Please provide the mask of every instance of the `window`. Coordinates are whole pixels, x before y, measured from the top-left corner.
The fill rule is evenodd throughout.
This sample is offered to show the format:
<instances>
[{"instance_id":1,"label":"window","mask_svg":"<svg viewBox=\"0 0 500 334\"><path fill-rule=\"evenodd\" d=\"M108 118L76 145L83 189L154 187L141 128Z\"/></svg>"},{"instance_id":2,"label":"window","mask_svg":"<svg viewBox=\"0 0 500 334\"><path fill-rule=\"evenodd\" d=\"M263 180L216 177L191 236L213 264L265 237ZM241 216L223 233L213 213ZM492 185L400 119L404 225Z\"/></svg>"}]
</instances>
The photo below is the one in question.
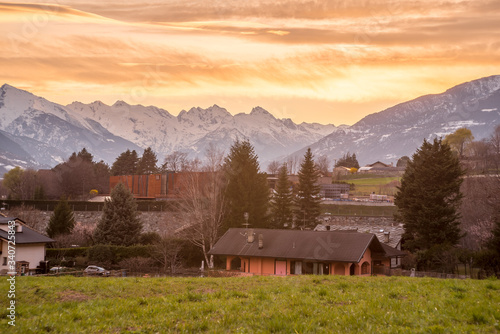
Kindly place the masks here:
<instances>
[{"instance_id":1,"label":"window","mask_svg":"<svg viewBox=\"0 0 500 334\"><path fill-rule=\"evenodd\" d=\"M3 257L3 264L1 265L6 266L7 264L7 257Z\"/></svg>"}]
</instances>

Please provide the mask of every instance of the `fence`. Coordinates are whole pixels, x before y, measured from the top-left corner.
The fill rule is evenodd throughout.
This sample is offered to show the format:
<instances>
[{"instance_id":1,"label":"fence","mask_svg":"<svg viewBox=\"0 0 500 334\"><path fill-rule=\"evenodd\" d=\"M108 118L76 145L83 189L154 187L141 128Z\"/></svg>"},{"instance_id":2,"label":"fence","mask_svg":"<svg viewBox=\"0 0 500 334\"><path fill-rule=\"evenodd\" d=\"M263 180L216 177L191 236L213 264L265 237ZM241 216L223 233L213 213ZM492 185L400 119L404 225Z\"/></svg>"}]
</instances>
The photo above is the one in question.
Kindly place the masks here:
<instances>
[{"instance_id":1,"label":"fence","mask_svg":"<svg viewBox=\"0 0 500 334\"><path fill-rule=\"evenodd\" d=\"M425 272L412 270L392 269L390 273L391 276L397 276L420 277L428 277L448 279L470 279L470 275L462 275L452 274L433 272Z\"/></svg>"}]
</instances>

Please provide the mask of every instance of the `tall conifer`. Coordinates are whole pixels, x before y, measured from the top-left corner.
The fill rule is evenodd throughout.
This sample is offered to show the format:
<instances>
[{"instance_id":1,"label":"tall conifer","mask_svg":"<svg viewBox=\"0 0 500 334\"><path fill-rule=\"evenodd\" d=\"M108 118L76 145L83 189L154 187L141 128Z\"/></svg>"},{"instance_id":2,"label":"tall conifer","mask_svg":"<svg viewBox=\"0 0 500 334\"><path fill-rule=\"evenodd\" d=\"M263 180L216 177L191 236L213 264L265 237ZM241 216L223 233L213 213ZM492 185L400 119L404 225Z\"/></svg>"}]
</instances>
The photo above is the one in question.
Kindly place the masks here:
<instances>
[{"instance_id":1,"label":"tall conifer","mask_svg":"<svg viewBox=\"0 0 500 334\"><path fill-rule=\"evenodd\" d=\"M138 243L142 229L142 223L138 217L137 206L132 194L122 183L118 183L111 192L111 199L105 201L105 203L102 216L94 232L94 241L98 244L105 244L130 246Z\"/></svg>"},{"instance_id":2,"label":"tall conifer","mask_svg":"<svg viewBox=\"0 0 500 334\"><path fill-rule=\"evenodd\" d=\"M405 232L403 236L404 247L411 251L420 250L424 251L436 246L443 247L456 245L463 235L460 229L460 220L459 207L463 196L460 189L464 172L461 167L458 159L449 146L440 139L435 139L432 143L425 140L423 144L408 163L395 199L395 203L398 209L396 219L404 224Z\"/></svg>"},{"instance_id":3,"label":"tall conifer","mask_svg":"<svg viewBox=\"0 0 500 334\"><path fill-rule=\"evenodd\" d=\"M244 213L248 213L248 223L252 227L268 227L268 215L267 215L269 196L269 190L266 175L259 172L259 167L258 158L251 144L247 141L241 142L237 140L230 149L230 154L226 157L224 169L227 180L226 196L227 214L224 221L223 228L226 229L232 227L242 227L245 222Z\"/></svg>"},{"instance_id":4,"label":"tall conifer","mask_svg":"<svg viewBox=\"0 0 500 334\"><path fill-rule=\"evenodd\" d=\"M271 202L272 214L272 222L271 220L272 227L277 228L290 227L292 223L293 217L292 208L293 200L291 188L291 184L288 178L288 173L286 163L279 168L278 174L278 178L275 190L274 196Z\"/></svg>"},{"instance_id":5,"label":"tall conifer","mask_svg":"<svg viewBox=\"0 0 500 334\"><path fill-rule=\"evenodd\" d=\"M295 201L296 207L295 214L298 225L305 227L309 226L311 227L315 225L317 217L320 215L320 206L321 198L319 197L320 187L317 183L319 176L319 174L314 162L312 153L310 148L308 148L305 155L298 174L299 180L297 196Z\"/></svg>"},{"instance_id":6,"label":"tall conifer","mask_svg":"<svg viewBox=\"0 0 500 334\"><path fill-rule=\"evenodd\" d=\"M52 215L50 218L48 226L46 232L48 236L52 238L61 235L70 234L74 228L75 224L74 214L65 198L61 198L61 199L56 206Z\"/></svg>"}]
</instances>

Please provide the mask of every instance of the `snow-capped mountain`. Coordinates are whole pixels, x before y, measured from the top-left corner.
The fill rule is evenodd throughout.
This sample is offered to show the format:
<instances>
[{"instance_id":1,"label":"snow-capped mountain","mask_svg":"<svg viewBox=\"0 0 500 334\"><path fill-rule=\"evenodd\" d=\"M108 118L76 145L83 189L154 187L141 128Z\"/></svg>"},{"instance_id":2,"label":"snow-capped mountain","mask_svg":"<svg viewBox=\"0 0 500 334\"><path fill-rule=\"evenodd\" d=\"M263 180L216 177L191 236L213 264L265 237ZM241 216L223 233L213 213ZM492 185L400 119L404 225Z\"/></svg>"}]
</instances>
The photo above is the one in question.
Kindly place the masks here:
<instances>
[{"instance_id":1,"label":"snow-capped mountain","mask_svg":"<svg viewBox=\"0 0 500 334\"><path fill-rule=\"evenodd\" d=\"M225 109L215 105L206 109L200 108L192 108L188 111L182 110L176 118L167 111L153 106L130 105L122 101L119 101L110 107L98 101L88 105L76 102L66 106L71 112L88 121L90 119L99 123L112 133L134 143L143 148L150 147L155 151L160 159L173 151L182 151L187 153L192 157L202 157L206 148L211 142L227 152L232 143L237 139L243 140L247 139L251 141L261 161L265 162L294 151L298 148L312 143L335 130L335 126L303 123L298 125L287 119L277 119L264 109L259 107L254 108L250 114L238 114L233 116Z\"/></svg>"},{"instance_id":2,"label":"snow-capped mountain","mask_svg":"<svg viewBox=\"0 0 500 334\"><path fill-rule=\"evenodd\" d=\"M67 159L71 153L79 151L85 146L98 160L102 159L108 162L110 156L115 157L116 152L122 152L128 148L140 150L137 145L122 138L112 134L99 124L90 119L85 119L67 109L63 106L5 84L0 89L0 128L5 136L2 142L8 138L10 145L0 148L0 157L4 157L4 161L0 163L0 175L12 166L32 167L36 168L51 167Z\"/></svg>"},{"instance_id":3,"label":"snow-capped mountain","mask_svg":"<svg viewBox=\"0 0 500 334\"><path fill-rule=\"evenodd\" d=\"M72 152L76 152L85 147L99 160L112 164L118 155L127 149L135 149L140 155L144 148L151 147L156 153L161 163L166 155L176 150L186 152L192 157L202 157L210 142L227 152L231 144L237 139L247 139L252 142L264 168L267 161L290 153L299 148L314 142L335 130L335 126L308 123L296 124L289 119L277 119L260 107L254 108L250 114L240 114L233 116L225 109L215 105L207 109L193 108L188 111L183 111L176 117L165 110L152 106L130 105L120 100L110 106L98 101L88 104L77 102L63 106L5 84L0 89L0 128L18 148L14 149L14 145L9 145L9 150L0 148L0 175L15 164L24 167L50 167L67 159Z\"/></svg>"},{"instance_id":4,"label":"snow-capped mountain","mask_svg":"<svg viewBox=\"0 0 500 334\"><path fill-rule=\"evenodd\" d=\"M213 143L227 153L235 139L247 139L252 143L264 170L270 160L286 160L290 154L302 158L306 148L311 147L315 156L326 155L333 161L347 152L355 153L362 165L376 161L395 162L400 156L411 156L425 139L443 136L465 126L471 130L476 140L488 137L500 122L500 76L491 76L459 85L441 94L423 96L365 117L353 126L340 126L303 123L297 124L289 119L278 119L261 107L256 107L248 114L241 113L233 116L225 109L216 105L206 108L193 108L181 111L177 117L167 111L153 106L130 105L120 100L110 106L98 101L88 104L75 102L65 107L6 84L0 88L0 175L13 166L44 168L51 167L68 158L72 152L80 151L84 146L99 160L112 164L118 155L128 149L135 149L140 156L145 148L152 147L161 163L166 155L176 150L186 152L192 157L202 157L209 144Z\"/></svg>"},{"instance_id":5,"label":"snow-capped mountain","mask_svg":"<svg viewBox=\"0 0 500 334\"><path fill-rule=\"evenodd\" d=\"M436 137L443 137L462 127L468 127L477 141L488 137L492 134L495 127L500 124L500 76L496 75L461 84L452 88L441 94L427 95L395 106L380 112L369 115L350 127L338 128L332 133L310 146L315 155L326 155L333 159L337 159L347 152L356 153L361 166L378 160L384 162L395 162L404 155L410 156L421 146L424 139L431 140ZM303 156L305 150L301 149L292 155Z\"/></svg>"}]
</instances>

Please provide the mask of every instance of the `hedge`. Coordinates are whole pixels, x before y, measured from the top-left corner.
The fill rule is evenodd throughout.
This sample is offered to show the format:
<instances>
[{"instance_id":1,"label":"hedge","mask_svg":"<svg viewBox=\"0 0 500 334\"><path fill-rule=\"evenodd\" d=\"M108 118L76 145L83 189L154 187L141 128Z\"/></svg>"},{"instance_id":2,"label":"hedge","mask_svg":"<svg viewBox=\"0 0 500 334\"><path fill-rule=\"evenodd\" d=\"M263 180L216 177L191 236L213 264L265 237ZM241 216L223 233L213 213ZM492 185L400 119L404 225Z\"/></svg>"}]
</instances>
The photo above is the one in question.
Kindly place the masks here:
<instances>
[{"instance_id":1,"label":"hedge","mask_svg":"<svg viewBox=\"0 0 500 334\"><path fill-rule=\"evenodd\" d=\"M152 246L148 245L139 245L127 247L123 246L103 245L97 245L90 247L66 248L48 248L46 251L47 258L72 257L88 257L90 261L98 261L100 262L105 260L116 263L124 259L138 256L143 257L150 257Z\"/></svg>"}]
</instances>

